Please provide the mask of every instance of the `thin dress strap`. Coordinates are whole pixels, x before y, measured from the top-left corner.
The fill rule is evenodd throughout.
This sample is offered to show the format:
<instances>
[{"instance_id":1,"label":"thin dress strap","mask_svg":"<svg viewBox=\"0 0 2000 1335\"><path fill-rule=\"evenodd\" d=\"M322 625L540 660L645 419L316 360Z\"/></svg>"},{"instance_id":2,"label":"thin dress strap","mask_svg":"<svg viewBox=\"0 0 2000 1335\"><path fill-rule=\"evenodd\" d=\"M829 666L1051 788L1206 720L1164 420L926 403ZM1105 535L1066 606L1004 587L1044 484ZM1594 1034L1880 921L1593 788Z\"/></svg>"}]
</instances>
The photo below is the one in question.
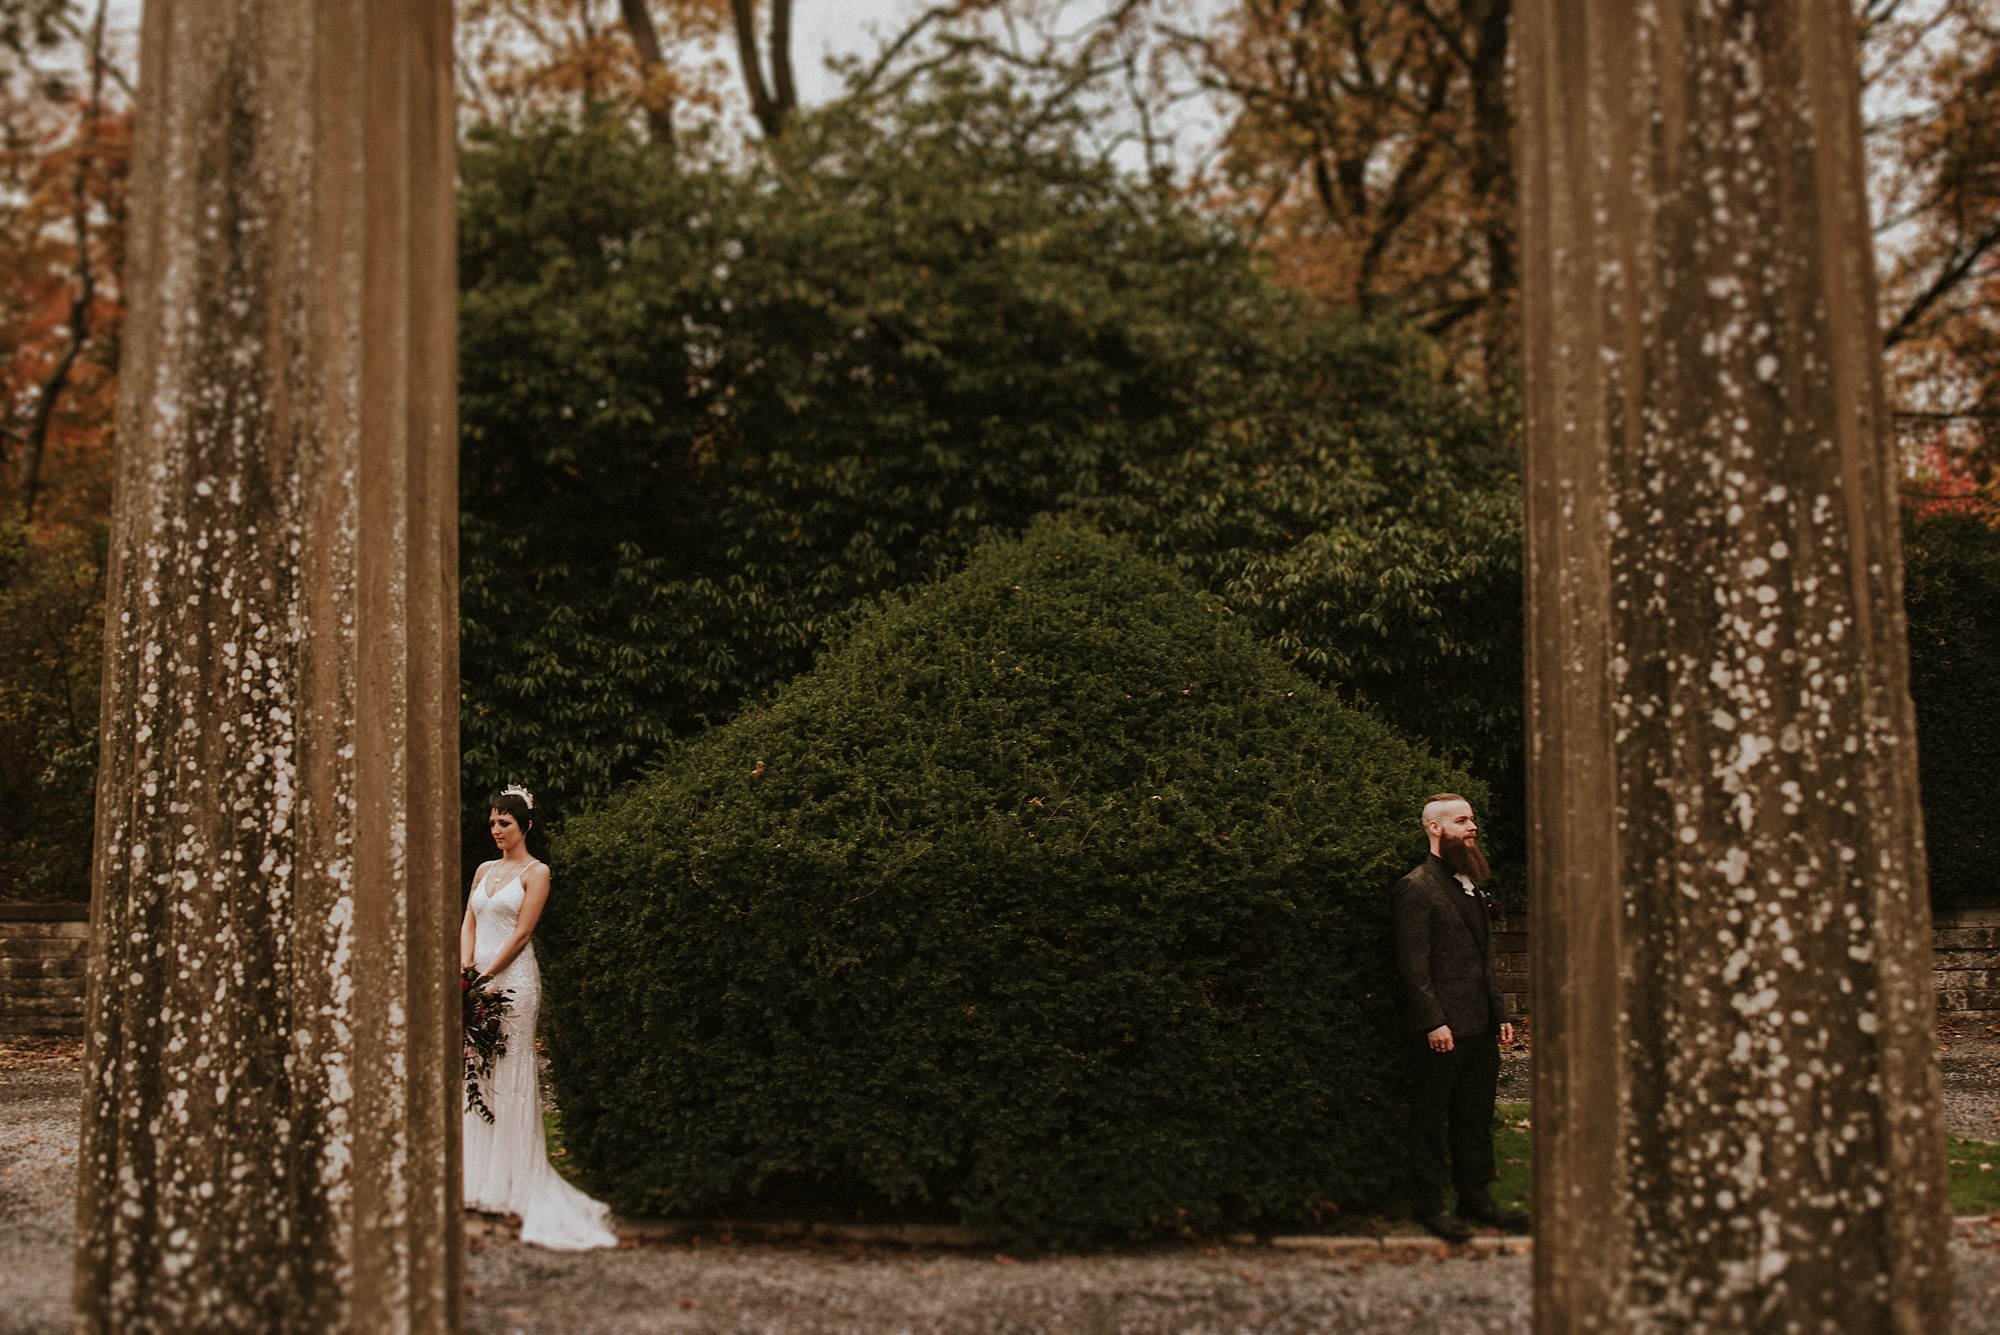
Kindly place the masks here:
<instances>
[{"instance_id":1,"label":"thin dress strap","mask_svg":"<svg viewBox=\"0 0 2000 1335\"><path fill-rule=\"evenodd\" d=\"M481 891L489 894L495 892L491 878L502 869L510 865L502 860L496 859L488 865L487 871L481 875L478 887ZM525 863L520 865L517 875L517 879L525 878L526 873L538 864L538 860L531 857ZM505 880L497 883L504 886Z\"/></svg>"}]
</instances>

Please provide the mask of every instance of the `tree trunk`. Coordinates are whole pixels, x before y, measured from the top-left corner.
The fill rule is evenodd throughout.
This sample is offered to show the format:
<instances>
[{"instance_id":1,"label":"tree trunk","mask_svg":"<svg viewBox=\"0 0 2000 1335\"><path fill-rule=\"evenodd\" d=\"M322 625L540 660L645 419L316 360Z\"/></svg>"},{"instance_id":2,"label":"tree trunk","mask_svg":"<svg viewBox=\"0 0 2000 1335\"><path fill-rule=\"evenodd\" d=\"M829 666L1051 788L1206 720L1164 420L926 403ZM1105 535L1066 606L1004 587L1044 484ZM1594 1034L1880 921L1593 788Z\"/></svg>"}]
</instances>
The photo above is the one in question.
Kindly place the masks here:
<instances>
[{"instance_id":1,"label":"tree trunk","mask_svg":"<svg viewBox=\"0 0 2000 1335\"><path fill-rule=\"evenodd\" d=\"M758 48L753 0L732 0L731 9L739 56L754 115L765 137L774 141L782 135L786 121L797 104L790 54L790 0L775 0L771 39L772 81L766 81Z\"/></svg>"},{"instance_id":2,"label":"tree trunk","mask_svg":"<svg viewBox=\"0 0 2000 1335\"><path fill-rule=\"evenodd\" d=\"M665 53L650 12L649 0L619 0L621 18L639 56L639 63L648 86L642 90L642 98L650 132L656 144L669 149L675 144L671 102L660 100L651 85L666 69Z\"/></svg>"},{"instance_id":3,"label":"tree trunk","mask_svg":"<svg viewBox=\"0 0 2000 1335\"><path fill-rule=\"evenodd\" d=\"M1508 93L1508 54L1512 25L1512 0L1465 0L1460 9L1470 51L1468 66L1473 140L1469 181L1476 205L1486 264L1486 310L1482 312L1485 373L1489 387L1496 388L1518 367L1518 330L1519 270L1515 232L1514 125Z\"/></svg>"},{"instance_id":4,"label":"tree trunk","mask_svg":"<svg viewBox=\"0 0 2000 1335\"><path fill-rule=\"evenodd\" d=\"M769 45L773 76L773 87L775 99L786 115L797 108L798 102L791 51L791 20L792 0L773 0L773 13Z\"/></svg>"},{"instance_id":5,"label":"tree trunk","mask_svg":"<svg viewBox=\"0 0 2000 1335\"><path fill-rule=\"evenodd\" d=\"M145 8L118 445L107 612L75 1299L80 1330L456 1331L462 1270L455 969L456 689L453 165L449 5L443 0L327 0L308 6L184 0Z\"/></svg>"},{"instance_id":6,"label":"tree trunk","mask_svg":"<svg viewBox=\"0 0 2000 1335\"><path fill-rule=\"evenodd\" d=\"M1906 666L1894 475L1885 435L1851 13L1833 0L1728 7L1522 0L1518 11L1528 467L1531 829L1537 1010L1536 1329L1944 1330L1949 1322L1948 1229L1928 958L1929 917Z\"/></svg>"}]
</instances>

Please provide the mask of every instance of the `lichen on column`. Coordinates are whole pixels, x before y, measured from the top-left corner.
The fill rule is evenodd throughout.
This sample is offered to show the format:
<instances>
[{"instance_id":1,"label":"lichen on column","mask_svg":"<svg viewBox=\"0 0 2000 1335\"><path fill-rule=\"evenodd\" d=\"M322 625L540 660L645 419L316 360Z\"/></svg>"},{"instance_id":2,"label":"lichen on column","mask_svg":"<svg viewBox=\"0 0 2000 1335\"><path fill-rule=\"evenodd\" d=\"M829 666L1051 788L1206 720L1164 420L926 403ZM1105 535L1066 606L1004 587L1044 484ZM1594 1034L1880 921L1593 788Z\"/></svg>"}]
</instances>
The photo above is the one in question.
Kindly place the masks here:
<instances>
[{"instance_id":1,"label":"lichen on column","mask_svg":"<svg viewBox=\"0 0 2000 1335\"><path fill-rule=\"evenodd\" d=\"M455 481L449 4L266 5L243 0L161 0L145 9L109 583L79 1202L77 1314L82 1329L455 1330L460 1262L455 1082L456 768Z\"/></svg>"},{"instance_id":2,"label":"lichen on column","mask_svg":"<svg viewBox=\"0 0 2000 1335\"><path fill-rule=\"evenodd\" d=\"M1539 1330L1941 1330L1949 1315L1948 1230L1928 972L1928 908L1907 679L1893 470L1885 434L1851 12L1828 0L1741 7L1696 0L1645 6L1528 0L1519 11L1529 512L1530 694L1537 1041L1536 1275Z\"/></svg>"}]
</instances>

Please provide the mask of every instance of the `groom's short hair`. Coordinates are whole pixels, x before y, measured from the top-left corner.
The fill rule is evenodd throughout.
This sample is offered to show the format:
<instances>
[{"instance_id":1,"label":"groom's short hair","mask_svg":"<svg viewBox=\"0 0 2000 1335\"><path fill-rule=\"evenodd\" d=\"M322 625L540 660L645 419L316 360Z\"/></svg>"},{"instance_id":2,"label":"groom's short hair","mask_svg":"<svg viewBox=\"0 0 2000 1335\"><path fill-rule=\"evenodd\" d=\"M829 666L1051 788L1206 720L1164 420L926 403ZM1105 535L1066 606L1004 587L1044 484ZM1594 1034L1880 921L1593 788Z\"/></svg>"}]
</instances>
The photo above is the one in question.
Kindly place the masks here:
<instances>
[{"instance_id":1,"label":"groom's short hair","mask_svg":"<svg viewBox=\"0 0 2000 1335\"><path fill-rule=\"evenodd\" d=\"M1427 831L1432 823L1440 818L1440 809L1448 804L1466 802L1466 798L1454 793L1435 793L1428 798L1419 821Z\"/></svg>"}]
</instances>

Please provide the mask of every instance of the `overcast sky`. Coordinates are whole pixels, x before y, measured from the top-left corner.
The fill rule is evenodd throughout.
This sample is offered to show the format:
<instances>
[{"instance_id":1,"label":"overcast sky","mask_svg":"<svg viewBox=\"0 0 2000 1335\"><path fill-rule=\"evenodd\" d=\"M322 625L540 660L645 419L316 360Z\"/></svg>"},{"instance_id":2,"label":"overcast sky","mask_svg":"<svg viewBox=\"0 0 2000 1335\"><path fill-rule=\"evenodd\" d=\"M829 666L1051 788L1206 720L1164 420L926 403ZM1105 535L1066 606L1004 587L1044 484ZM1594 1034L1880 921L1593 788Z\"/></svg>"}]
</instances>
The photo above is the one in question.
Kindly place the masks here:
<instances>
[{"instance_id":1,"label":"overcast sky","mask_svg":"<svg viewBox=\"0 0 2000 1335\"><path fill-rule=\"evenodd\" d=\"M793 19L794 63L802 100L815 104L838 90L838 84L824 72L826 57L836 54L873 53L883 39L901 30L903 25L922 11L930 0L795 0ZM131 49L135 43L143 0L109 0L108 27ZM1109 0L1078 0L1074 7L1079 18L1107 8Z\"/></svg>"},{"instance_id":2,"label":"overcast sky","mask_svg":"<svg viewBox=\"0 0 2000 1335\"><path fill-rule=\"evenodd\" d=\"M827 58L839 55L871 55L925 9L933 0L796 0L793 15L794 68L802 101L808 105L820 104L839 91L839 81L826 70ZM1191 102L1178 105L1168 120L1177 146L1174 155L1185 172L1209 152L1219 132L1212 109ZM137 34L145 0L108 0L108 23L123 66L136 70ZM1074 33L1110 9L1117 0L1059 0L1061 30ZM1180 0L1180 14L1195 18L1222 10L1228 0ZM1137 149L1128 143L1114 155L1128 167L1139 167ZM1107 122L1107 137L1115 136L1120 126ZM82 0L86 15L95 7L91 0ZM733 48L726 56L732 69L736 63ZM282 3L303 3L307 0L278 0Z\"/></svg>"},{"instance_id":3,"label":"overcast sky","mask_svg":"<svg viewBox=\"0 0 2000 1335\"><path fill-rule=\"evenodd\" d=\"M824 72L826 57L835 54L872 53L886 39L922 10L927 0L799 0L794 9L794 61L802 100L816 103L837 89Z\"/></svg>"},{"instance_id":4,"label":"overcast sky","mask_svg":"<svg viewBox=\"0 0 2000 1335\"><path fill-rule=\"evenodd\" d=\"M794 50L800 82L831 92L835 87L820 74L828 52L845 53L874 50L875 42L869 30L891 33L900 30L898 20L920 12L926 0L796 0L794 12ZM143 5L141 0L109 0L108 26L126 40L135 40ZM91 5L83 6L87 18Z\"/></svg>"}]
</instances>

